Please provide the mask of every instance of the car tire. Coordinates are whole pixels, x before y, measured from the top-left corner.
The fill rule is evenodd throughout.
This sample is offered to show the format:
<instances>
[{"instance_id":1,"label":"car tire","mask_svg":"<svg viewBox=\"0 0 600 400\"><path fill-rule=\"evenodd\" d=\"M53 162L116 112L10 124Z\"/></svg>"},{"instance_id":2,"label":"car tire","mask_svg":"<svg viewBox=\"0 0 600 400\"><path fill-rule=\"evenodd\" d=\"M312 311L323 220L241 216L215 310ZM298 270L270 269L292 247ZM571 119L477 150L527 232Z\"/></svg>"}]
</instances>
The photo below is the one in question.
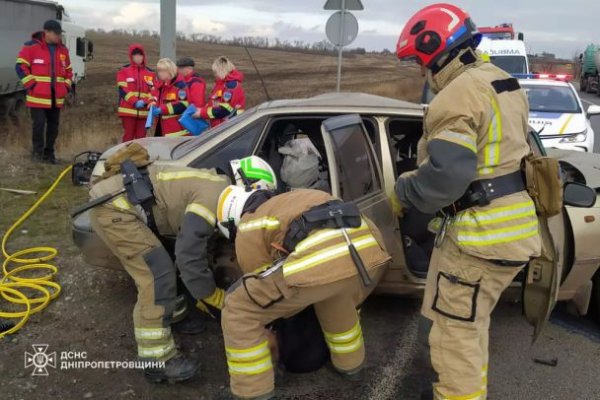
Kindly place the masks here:
<instances>
[{"instance_id":1,"label":"car tire","mask_svg":"<svg viewBox=\"0 0 600 400\"><path fill-rule=\"evenodd\" d=\"M593 279L593 288L590 303L590 316L596 323L600 324L600 270L596 272L596 273Z\"/></svg>"},{"instance_id":2,"label":"car tire","mask_svg":"<svg viewBox=\"0 0 600 400\"><path fill-rule=\"evenodd\" d=\"M581 93L585 93L587 89L587 79L583 78L581 79L580 80L580 91Z\"/></svg>"}]
</instances>

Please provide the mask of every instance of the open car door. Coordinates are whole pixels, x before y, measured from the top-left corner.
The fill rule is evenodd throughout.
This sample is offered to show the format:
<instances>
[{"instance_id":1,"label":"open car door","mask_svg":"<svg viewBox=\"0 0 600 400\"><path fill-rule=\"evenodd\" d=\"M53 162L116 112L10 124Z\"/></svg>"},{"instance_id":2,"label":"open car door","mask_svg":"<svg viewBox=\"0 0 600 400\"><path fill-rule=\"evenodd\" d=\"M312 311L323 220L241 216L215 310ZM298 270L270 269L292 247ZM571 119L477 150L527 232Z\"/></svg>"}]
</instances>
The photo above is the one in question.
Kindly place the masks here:
<instances>
[{"instance_id":1,"label":"open car door","mask_svg":"<svg viewBox=\"0 0 600 400\"><path fill-rule=\"evenodd\" d=\"M356 203L363 214L377 226L383 236L387 250L393 257L397 257L394 253L401 249L401 243L397 241L397 236L395 221L389 201L385 193L382 175L375 153L360 115L356 114L349 114L330 118L324 121L321 126L327 156L332 195L346 201L352 201Z\"/></svg>"},{"instance_id":2,"label":"open car door","mask_svg":"<svg viewBox=\"0 0 600 400\"><path fill-rule=\"evenodd\" d=\"M557 300L562 272L562 266L559 262L559 248L552 231L558 232L559 226L563 227L563 217L561 213L551 218L539 218L542 243L541 257L531 260L526 270L526 274L523 284L523 311L528 322L534 326L533 343L537 340L547 323ZM545 150L537 133L532 130L527 137L532 150L535 155L546 155Z\"/></svg>"}]
</instances>

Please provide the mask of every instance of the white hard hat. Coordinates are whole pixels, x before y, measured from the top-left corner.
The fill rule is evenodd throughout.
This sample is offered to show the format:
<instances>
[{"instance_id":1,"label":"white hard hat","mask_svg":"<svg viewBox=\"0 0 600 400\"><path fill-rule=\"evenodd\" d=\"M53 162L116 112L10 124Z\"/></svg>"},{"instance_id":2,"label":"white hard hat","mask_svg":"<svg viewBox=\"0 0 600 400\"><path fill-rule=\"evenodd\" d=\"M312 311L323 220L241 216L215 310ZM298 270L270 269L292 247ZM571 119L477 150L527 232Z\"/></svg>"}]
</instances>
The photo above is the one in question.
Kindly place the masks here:
<instances>
[{"instance_id":1,"label":"white hard hat","mask_svg":"<svg viewBox=\"0 0 600 400\"><path fill-rule=\"evenodd\" d=\"M230 165L233 171L234 175L235 184L242 187L246 186L240 171L241 170L248 181L250 186L252 189L275 190L277 189L277 178L275 173L269 164L261 158L257 156L251 156L240 159L231 160Z\"/></svg>"},{"instance_id":2,"label":"white hard hat","mask_svg":"<svg viewBox=\"0 0 600 400\"><path fill-rule=\"evenodd\" d=\"M221 192L218 202L217 212L218 228L225 237L230 238L230 230L232 224L237 227L241 218L244 207L247 201L257 190L254 189L250 190L240 186L230 185Z\"/></svg>"}]
</instances>

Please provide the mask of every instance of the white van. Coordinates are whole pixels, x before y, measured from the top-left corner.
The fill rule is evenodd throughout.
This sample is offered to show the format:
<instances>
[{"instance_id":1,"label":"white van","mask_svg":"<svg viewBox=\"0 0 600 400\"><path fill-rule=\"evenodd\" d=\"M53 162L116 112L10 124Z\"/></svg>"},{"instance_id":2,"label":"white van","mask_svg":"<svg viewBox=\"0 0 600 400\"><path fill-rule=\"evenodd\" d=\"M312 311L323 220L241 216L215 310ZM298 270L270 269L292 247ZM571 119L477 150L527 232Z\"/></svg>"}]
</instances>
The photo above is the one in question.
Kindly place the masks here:
<instances>
[{"instance_id":1,"label":"white van","mask_svg":"<svg viewBox=\"0 0 600 400\"><path fill-rule=\"evenodd\" d=\"M529 74L529 66L526 48L524 42L520 40L493 40L486 37L483 37L478 48L483 54L487 54L489 56L492 63L510 74Z\"/></svg>"}]
</instances>

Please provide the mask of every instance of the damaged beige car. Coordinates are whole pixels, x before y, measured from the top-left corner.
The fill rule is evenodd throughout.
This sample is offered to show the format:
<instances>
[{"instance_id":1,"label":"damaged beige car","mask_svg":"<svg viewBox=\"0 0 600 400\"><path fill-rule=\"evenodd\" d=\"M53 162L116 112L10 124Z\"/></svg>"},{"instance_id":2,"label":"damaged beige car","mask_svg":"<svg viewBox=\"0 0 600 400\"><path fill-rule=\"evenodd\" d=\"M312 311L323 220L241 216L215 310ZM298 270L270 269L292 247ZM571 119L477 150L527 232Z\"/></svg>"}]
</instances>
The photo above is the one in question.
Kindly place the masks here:
<instances>
[{"instance_id":1,"label":"damaged beige car","mask_svg":"<svg viewBox=\"0 0 600 400\"><path fill-rule=\"evenodd\" d=\"M300 133L310 139L320 155L321 171L328 183L332 194L347 201L355 201L364 213L378 225L392 254L393 261L387 274L378 286L378 293L397 295L421 295L425 283L426 267L432 250L433 236L426 228L432 216L418 215L416 219L407 218L400 220L394 217L386 194L392 192L398 174L416 168L416 147L422 132L423 111L420 105L387 98L356 93L322 95L307 99L270 101L252 109L197 137L173 138L148 138L137 141L147 148L156 163L201 168L216 168L225 173L229 170L228 161L253 154L265 158L279 174L285 156L278 151L289 139ZM592 207L596 199L595 191L586 186L600 187L600 181L591 179L594 164L600 166L600 157L581 159L564 152L556 156L563 160L564 175L572 182L565 186L565 198L569 204L581 207L566 206L561 214L541 223L544 240L544 255L530 264L515 286L525 281L523 293L525 316L535 327L535 338L540 333L557 300L570 301L581 316L587 314L591 299L600 303L599 287L600 243L600 207ZM119 269L120 265L90 228L88 214L82 214L73 221L73 234L75 242L82 250L88 263L99 266ZM217 279L224 285L228 285L239 276L232 246L221 238L216 238L211 261ZM546 154L537 134L530 133L530 143L535 153ZM100 160L92 173L96 176L102 174L104 165ZM118 146L106 151L102 159L114 152ZM165 246L172 245L174 238L165 238ZM282 181L280 190L289 190Z\"/></svg>"}]
</instances>

